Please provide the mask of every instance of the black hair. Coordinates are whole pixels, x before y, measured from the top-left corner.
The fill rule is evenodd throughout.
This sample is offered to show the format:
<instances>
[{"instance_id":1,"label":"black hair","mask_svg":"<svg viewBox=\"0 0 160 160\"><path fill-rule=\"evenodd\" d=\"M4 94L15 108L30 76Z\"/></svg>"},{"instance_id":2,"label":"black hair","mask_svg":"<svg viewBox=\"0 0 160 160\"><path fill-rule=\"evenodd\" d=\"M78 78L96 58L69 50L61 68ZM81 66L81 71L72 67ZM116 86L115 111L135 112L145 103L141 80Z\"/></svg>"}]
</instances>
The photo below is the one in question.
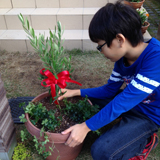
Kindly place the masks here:
<instances>
[{"instance_id":1,"label":"black hair","mask_svg":"<svg viewBox=\"0 0 160 160\"><path fill-rule=\"evenodd\" d=\"M118 1L114 4L112 3L108 3L97 12L92 19L89 28L89 34L90 38L92 41L97 43L100 40L105 40L109 48L111 44L113 39L117 37L115 36L118 34L123 34L126 39L130 42L133 47L137 46L140 42L144 41L143 36L141 30L141 21L140 17L135 9L128 5L122 4L122 2Z\"/></svg>"}]
</instances>

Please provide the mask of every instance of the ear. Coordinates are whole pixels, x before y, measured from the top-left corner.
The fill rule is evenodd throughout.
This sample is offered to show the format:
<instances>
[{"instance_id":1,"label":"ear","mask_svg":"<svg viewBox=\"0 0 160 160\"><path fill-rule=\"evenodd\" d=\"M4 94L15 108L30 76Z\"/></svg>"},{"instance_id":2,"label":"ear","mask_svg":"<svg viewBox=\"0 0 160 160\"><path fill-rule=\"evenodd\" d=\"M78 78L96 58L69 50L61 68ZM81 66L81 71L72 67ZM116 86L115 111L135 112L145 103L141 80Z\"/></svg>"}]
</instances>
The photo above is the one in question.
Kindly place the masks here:
<instances>
[{"instance_id":1,"label":"ear","mask_svg":"<svg viewBox=\"0 0 160 160\"><path fill-rule=\"evenodd\" d=\"M123 34L120 34L120 33L116 35L116 38L118 42L120 45L120 47L122 47L126 39Z\"/></svg>"}]
</instances>

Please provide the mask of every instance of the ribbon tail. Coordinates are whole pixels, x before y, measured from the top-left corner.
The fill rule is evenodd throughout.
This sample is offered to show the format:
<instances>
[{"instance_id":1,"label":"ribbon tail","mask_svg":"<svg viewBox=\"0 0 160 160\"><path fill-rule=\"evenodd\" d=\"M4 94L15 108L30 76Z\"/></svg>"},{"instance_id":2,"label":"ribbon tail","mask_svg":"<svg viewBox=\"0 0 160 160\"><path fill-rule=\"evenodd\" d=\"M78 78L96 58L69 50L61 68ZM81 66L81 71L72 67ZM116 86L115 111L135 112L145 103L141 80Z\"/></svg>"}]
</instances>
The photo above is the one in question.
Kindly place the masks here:
<instances>
[{"instance_id":1,"label":"ribbon tail","mask_svg":"<svg viewBox=\"0 0 160 160\"><path fill-rule=\"evenodd\" d=\"M76 81L72 80L66 80L66 82L74 83L79 85L82 86L82 84Z\"/></svg>"},{"instance_id":2,"label":"ribbon tail","mask_svg":"<svg viewBox=\"0 0 160 160\"><path fill-rule=\"evenodd\" d=\"M56 91L55 84L52 84L51 87L51 92L52 98L54 101L54 97L56 96ZM58 101L56 100L53 102L56 104L58 104Z\"/></svg>"},{"instance_id":3,"label":"ribbon tail","mask_svg":"<svg viewBox=\"0 0 160 160\"><path fill-rule=\"evenodd\" d=\"M57 100L54 101L54 102L57 106L59 104Z\"/></svg>"}]
</instances>

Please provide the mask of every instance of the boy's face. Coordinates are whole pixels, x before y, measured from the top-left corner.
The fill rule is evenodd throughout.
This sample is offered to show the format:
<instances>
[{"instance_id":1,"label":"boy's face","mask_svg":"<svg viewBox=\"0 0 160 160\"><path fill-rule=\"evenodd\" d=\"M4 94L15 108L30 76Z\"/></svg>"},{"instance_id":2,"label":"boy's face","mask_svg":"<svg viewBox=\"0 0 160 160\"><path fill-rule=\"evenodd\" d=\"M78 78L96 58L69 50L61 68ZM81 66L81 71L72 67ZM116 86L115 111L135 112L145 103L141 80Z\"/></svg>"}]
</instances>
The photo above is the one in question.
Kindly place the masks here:
<instances>
[{"instance_id":1,"label":"boy's face","mask_svg":"<svg viewBox=\"0 0 160 160\"><path fill-rule=\"evenodd\" d=\"M101 49L101 53L108 59L109 59L113 62L116 62L117 61L124 56L125 56L125 52L126 53L124 49L124 47L122 47L121 42L118 38L117 38L113 39L113 40L110 46L111 47L108 47L104 40L100 40L98 43L98 47L99 46L103 45Z\"/></svg>"}]
</instances>

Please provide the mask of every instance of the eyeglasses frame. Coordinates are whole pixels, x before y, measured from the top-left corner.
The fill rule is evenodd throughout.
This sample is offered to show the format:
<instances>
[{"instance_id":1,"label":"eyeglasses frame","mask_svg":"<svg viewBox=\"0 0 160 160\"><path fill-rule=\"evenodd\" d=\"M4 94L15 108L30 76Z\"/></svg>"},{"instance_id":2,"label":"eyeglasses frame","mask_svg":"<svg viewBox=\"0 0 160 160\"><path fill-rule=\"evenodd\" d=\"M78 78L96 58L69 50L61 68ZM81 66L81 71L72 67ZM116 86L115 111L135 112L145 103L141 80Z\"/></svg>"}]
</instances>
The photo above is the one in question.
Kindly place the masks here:
<instances>
[{"instance_id":1,"label":"eyeglasses frame","mask_svg":"<svg viewBox=\"0 0 160 160\"><path fill-rule=\"evenodd\" d=\"M105 44L99 45L96 47L98 51L102 52L100 51L102 51L102 47L106 44L107 44L107 42L103 43Z\"/></svg>"}]
</instances>

